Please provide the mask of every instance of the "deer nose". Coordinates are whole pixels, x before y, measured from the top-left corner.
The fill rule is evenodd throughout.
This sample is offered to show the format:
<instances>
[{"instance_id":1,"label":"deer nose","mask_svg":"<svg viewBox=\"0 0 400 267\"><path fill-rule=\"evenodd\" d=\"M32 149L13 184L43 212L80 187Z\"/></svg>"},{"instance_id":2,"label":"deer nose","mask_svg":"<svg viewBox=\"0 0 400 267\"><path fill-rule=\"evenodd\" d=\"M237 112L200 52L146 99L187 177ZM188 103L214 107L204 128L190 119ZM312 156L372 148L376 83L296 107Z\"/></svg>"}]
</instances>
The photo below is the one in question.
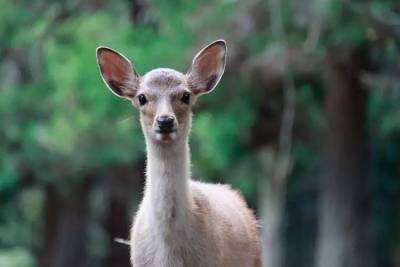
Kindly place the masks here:
<instances>
[{"instance_id":1,"label":"deer nose","mask_svg":"<svg viewBox=\"0 0 400 267\"><path fill-rule=\"evenodd\" d=\"M173 128L174 124L174 117L166 115L162 115L164 116L159 116L156 120L157 123L160 131L163 132L171 132Z\"/></svg>"}]
</instances>

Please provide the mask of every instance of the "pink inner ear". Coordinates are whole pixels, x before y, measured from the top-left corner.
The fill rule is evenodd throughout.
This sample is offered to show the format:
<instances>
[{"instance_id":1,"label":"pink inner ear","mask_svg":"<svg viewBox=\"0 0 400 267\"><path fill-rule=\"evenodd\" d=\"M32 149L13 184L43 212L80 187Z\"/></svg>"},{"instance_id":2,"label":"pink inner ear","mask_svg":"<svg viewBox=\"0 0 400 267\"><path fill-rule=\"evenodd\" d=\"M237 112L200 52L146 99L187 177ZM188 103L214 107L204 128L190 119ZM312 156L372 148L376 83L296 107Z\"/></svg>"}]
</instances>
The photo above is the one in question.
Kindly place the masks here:
<instances>
[{"instance_id":1,"label":"pink inner ear","mask_svg":"<svg viewBox=\"0 0 400 267\"><path fill-rule=\"evenodd\" d=\"M191 71L189 77L191 90L196 94L204 93L209 91L213 89L221 76L223 72L225 63L225 44L216 43L207 47L203 50L198 55L194 60Z\"/></svg>"},{"instance_id":2,"label":"pink inner ear","mask_svg":"<svg viewBox=\"0 0 400 267\"><path fill-rule=\"evenodd\" d=\"M136 79L137 77L133 70L132 66L128 60L119 54L106 48L104 48L98 51L98 57L100 68L103 78L107 84L109 88L111 88L113 92L120 96L129 97L134 97L136 89Z\"/></svg>"},{"instance_id":3,"label":"pink inner ear","mask_svg":"<svg viewBox=\"0 0 400 267\"><path fill-rule=\"evenodd\" d=\"M206 77L211 75L214 73L219 72L219 68L221 63L222 58L221 57L221 49L222 48L217 45L210 47L200 55L200 57L195 61L198 61L196 65L196 70L201 76Z\"/></svg>"},{"instance_id":4,"label":"pink inner ear","mask_svg":"<svg viewBox=\"0 0 400 267\"><path fill-rule=\"evenodd\" d=\"M109 51L104 51L100 56L100 62L103 75L106 81L109 82L123 83L123 81L129 79L130 74L132 70L128 62L119 55Z\"/></svg>"}]
</instances>

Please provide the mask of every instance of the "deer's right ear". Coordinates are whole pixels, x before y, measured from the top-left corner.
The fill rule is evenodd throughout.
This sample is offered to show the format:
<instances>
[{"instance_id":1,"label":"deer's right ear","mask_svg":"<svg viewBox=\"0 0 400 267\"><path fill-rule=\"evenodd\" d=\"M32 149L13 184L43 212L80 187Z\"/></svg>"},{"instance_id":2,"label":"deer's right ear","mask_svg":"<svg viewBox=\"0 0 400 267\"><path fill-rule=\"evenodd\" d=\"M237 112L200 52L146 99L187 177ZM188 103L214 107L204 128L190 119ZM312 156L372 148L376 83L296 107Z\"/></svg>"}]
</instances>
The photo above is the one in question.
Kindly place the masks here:
<instances>
[{"instance_id":1,"label":"deer's right ear","mask_svg":"<svg viewBox=\"0 0 400 267\"><path fill-rule=\"evenodd\" d=\"M96 51L97 56L97 60L103 80L109 89L116 95L124 98L131 99L135 96L138 89L139 83L139 76L133 67L130 61L124 56L116 51L106 47L98 47Z\"/></svg>"}]
</instances>

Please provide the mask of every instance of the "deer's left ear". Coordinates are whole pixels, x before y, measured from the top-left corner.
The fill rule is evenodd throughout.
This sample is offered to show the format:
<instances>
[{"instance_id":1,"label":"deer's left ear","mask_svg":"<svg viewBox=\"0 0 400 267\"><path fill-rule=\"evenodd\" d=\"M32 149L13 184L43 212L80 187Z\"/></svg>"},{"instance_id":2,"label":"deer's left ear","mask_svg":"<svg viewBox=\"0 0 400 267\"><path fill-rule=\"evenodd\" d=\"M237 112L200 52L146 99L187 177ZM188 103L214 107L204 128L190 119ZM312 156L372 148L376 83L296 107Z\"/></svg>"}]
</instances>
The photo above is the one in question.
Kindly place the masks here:
<instances>
[{"instance_id":1,"label":"deer's left ear","mask_svg":"<svg viewBox=\"0 0 400 267\"><path fill-rule=\"evenodd\" d=\"M224 72L226 60L226 55L227 51L226 44L224 40L217 40L203 48L194 58L192 64L191 69L188 71L187 76L189 88L195 95L207 93L213 90L216 86L220 80Z\"/></svg>"}]
</instances>

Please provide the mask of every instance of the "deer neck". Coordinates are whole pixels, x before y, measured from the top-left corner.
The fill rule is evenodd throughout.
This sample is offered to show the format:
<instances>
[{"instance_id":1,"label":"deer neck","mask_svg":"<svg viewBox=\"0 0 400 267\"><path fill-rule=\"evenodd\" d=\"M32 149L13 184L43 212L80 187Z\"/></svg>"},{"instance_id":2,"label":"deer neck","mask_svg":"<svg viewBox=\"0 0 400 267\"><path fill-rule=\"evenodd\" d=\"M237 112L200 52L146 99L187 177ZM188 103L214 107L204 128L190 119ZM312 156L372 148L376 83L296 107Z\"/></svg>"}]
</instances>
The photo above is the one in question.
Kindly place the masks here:
<instances>
[{"instance_id":1,"label":"deer neck","mask_svg":"<svg viewBox=\"0 0 400 267\"><path fill-rule=\"evenodd\" d=\"M147 156L146 184L144 198L144 204L146 205L152 225L156 226L154 230L159 231L160 234L167 236L175 229L182 229L187 223L190 214L191 198L189 189L190 169L190 158L188 142L187 140L178 140L171 144L162 144L156 143L151 140L146 140Z\"/></svg>"}]
</instances>

